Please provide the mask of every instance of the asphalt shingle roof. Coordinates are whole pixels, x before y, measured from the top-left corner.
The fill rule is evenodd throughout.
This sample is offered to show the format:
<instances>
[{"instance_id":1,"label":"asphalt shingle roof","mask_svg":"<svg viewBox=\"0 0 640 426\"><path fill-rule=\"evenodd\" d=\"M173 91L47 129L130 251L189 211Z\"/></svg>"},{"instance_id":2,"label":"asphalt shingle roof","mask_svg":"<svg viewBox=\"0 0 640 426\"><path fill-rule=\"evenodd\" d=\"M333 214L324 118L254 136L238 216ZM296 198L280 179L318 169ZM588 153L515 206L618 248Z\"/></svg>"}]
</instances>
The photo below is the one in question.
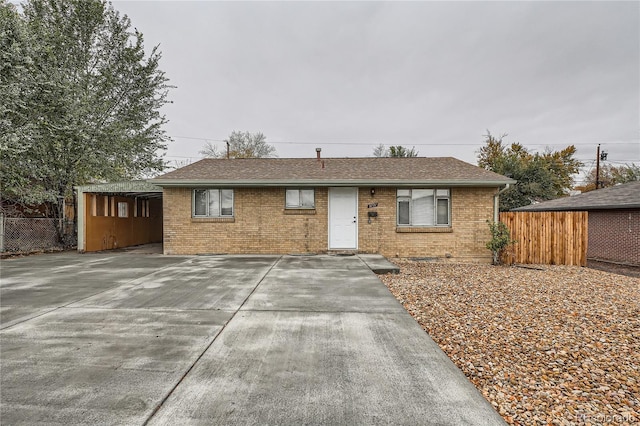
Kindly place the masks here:
<instances>
[{"instance_id":1,"label":"asphalt shingle roof","mask_svg":"<svg viewBox=\"0 0 640 426\"><path fill-rule=\"evenodd\" d=\"M417 157L415 158L325 158L320 161L314 158L293 158L205 159L150 180L151 183L161 186L169 186L207 184L251 185L306 184L310 185L355 184L382 184L405 183L474 185L497 186L515 182L509 178L450 157L431 158Z\"/></svg>"},{"instance_id":2,"label":"asphalt shingle roof","mask_svg":"<svg viewBox=\"0 0 640 426\"><path fill-rule=\"evenodd\" d=\"M592 191L573 196L560 198L539 203L514 209L511 211L550 211L581 210L615 209L628 208L640 208L640 181L636 181L602 189Z\"/></svg>"}]
</instances>

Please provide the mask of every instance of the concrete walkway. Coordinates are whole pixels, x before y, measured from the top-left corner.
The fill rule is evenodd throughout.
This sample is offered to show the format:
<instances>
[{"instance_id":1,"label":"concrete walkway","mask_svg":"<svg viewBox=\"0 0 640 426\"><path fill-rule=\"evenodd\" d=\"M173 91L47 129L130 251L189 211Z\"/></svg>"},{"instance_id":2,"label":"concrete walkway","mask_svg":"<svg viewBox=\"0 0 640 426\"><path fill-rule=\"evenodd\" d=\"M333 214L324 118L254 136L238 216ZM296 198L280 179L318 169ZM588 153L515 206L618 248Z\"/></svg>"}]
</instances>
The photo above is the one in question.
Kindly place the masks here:
<instances>
[{"instance_id":1,"label":"concrete walkway","mask_svg":"<svg viewBox=\"0 0 640 426\"><path fill-rule=\"evenodd\" d=\"M3 424L63 423L68 424L384 424L504 424L499 416L402 307L358 256L260 256L176 257L125 253L80 255L65 253L2 261L0 294L1 416Z\"/></svg>"}]
</instances>

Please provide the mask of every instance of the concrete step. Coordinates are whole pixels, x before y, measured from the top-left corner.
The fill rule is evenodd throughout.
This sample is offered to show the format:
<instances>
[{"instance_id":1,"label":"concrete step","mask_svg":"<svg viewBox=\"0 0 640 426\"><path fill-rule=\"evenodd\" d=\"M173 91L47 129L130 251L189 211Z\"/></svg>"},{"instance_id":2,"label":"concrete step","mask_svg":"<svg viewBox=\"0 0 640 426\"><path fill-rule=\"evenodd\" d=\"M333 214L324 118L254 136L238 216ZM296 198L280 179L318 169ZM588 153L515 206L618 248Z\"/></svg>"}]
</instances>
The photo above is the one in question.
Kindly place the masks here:
<instances>
[{"instance_id":1,"label":"concrete step","mask_svg":"<svg viewBox=\"0 0 640 426\"><path fill-rule=\"evenodd\" d=\"M388 260L384 256L377 254L359 254L358 256L374 273L379 274L387 274L389 273L396 274L400 272L400 268Z\"/></svg>"}]
</instances>

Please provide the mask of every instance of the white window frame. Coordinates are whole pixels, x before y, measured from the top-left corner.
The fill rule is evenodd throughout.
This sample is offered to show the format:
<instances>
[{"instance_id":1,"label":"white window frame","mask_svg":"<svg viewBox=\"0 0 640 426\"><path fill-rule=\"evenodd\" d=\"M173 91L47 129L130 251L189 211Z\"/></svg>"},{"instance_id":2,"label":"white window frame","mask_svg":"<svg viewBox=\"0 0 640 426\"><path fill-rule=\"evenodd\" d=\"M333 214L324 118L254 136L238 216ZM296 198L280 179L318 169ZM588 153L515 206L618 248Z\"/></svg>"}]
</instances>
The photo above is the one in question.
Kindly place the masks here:
<instances>
[{"instance_id":1,"label":"white window frame","mask_svg":"<svg viewBox=\"0 0 640 426\"><path fill-rule=\"evenodd\" d=\"M128 210L128 204L129 203L120 201L118 202L117 203L117 216L120 218L125 218L129 217Z\"/></svg>"},{"instance_id":2,"label":"white window frame","mask_svg":"<svg viewBox=\"0 0 640 426\"><path fill-rule=\"evenodd\" d=\"M448 188L398 188L396 194L396 224L400 227L451 227L451 190ZM413 224L413 201L412 194L413 190L433 190L433 223L416 225ZM447 200L447 223L438 223L438 200ZM408 223L400 223L400 204L401 202L409 204L409 219ZM447 194L443 194L445 190Z\"/></svg>"},{"instance_id":3,"label":"white window frame","mask_svg":"<svg viewBox=\"0 0 640 426\"><path fill-rule=\"evenodd\" d=\"M285 193L285 209L315 209L315 188L286 188ZM311 191L313 198L313 202L311 206L306 206L302 204L302 191ZM298 191L298 199L299 201L297 205L287 203L287 196L290 191Z\"/></svg>"},{"instance_id":4,"label":"white window frame","mask_svg":"<svg viewBox=\"0 0 640 426\"><path fill-rule=\"evenodd\" d=\"M192 190L192 217L196 218L227 217L234 217L235 209L234 202L235 194L233 189L227 188L200 188ZM203 191L206 195L206 210L205 214L196 214L196 192ZM223 191L231 191L231 214L222 214L222 195ZM209 198L217 196L218 198L218 208L215 212L210 211L211 204Z\"/></svg>"}]
</instances>

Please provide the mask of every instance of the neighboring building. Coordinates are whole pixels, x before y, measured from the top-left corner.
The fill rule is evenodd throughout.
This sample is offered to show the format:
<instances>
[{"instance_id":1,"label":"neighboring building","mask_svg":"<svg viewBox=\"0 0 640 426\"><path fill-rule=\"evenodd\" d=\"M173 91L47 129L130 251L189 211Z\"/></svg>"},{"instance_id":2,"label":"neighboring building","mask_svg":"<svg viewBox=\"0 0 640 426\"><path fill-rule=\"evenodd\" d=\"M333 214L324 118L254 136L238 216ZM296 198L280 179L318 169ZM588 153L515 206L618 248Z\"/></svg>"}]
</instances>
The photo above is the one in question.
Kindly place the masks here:
<instances>
[{"instance_id":1,"label":"neighboring building","mask_svg":"<svg viewBox=\"0 0 640 426\"><path fill-rule=\"evenodd\" d=\"M635 181L589 192L569 197L564 197L515 209L511 211L588 211L588 243L587 258L640 265L640 181Z\"/></svg>"},{"instance_id":2,"label":"neighboring building","mask_svg":"<svg viewBox=\"0 0 640 426\"><path fill-rule=\"evenodd\" d=\"M259 253L290 254L340 252L378 253L390 257L450 257L460 260L490 262L491 256L485 245L490 238L487 221L494 218L497 193L514 180L452 158L321 158L316 159L205 159L150 180L153 184L163 188L164 254L223 254Z\"/></svg>"}]
</instances>

